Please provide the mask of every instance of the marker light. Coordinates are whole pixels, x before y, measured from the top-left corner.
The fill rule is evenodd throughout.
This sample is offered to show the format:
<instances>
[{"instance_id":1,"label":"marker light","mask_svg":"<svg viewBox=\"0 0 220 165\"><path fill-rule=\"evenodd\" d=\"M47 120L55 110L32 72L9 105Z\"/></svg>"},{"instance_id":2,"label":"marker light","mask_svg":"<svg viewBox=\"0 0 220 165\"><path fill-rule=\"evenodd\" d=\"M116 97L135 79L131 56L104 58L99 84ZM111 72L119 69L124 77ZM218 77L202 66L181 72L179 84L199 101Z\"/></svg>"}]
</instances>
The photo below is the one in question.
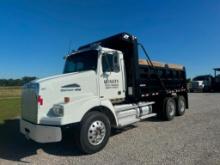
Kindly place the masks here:
<instances>
[{"instance_id":1,"label":"marker light","mask_svg":"<svg viewBox=\"0 0 220 165\"><path fill-rule=\"evenodd\" d=\"M43 105L43 98L40 96L39 95L37 100L39 105Z\"/></svg>"},{"instance_id":2,"label":"marker light","mask_svg":"<svg viewBox=\"0 0 220 165\"><path fill-rule=\"evenodd\" d=\"M123 38L127 40L129 39L129 35L128 34L124 34Z\"/></svg>"},{"instance_id":3,"label":"marker light","mask_svg":"<svg viewBox=\"0 0 220 165\"><path fill-rule=\"evenodd\" d=\"M70 98L68 97L64 97L64 103L68 103L70 100Z\"/></svg>"}]
</instances>

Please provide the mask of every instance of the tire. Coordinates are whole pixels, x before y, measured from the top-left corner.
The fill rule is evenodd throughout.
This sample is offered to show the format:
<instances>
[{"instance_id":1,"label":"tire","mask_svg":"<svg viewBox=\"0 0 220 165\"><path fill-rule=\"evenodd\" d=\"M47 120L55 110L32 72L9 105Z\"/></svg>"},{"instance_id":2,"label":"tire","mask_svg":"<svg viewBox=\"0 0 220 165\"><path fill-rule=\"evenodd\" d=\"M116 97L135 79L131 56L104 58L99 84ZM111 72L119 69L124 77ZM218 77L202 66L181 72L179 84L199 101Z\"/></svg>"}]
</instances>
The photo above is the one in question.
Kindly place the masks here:
<instances>
[{"instance_id":1,"label":"tire","mask_svg":"<svg viewBox=\"0 0 220 165\"><path fill-rule=\"evenodd\" d=\"M177 100L176 115L179 116L180 116L184 115L186 108L186 102L184 97L182 96L178 96Z\"/></svg>"},{"instance_id":2,"label":"tire","mask_svg":"<svg viewBox=\"0 0 220 165\"><path fill-rule=\"evenodd\" d=\"M166 121L170 121L171 120L175 117L176 111L176 103L174 99L170 97L168 97L164 99L163 106L163 117Z\"/></svg>"},{"instance_id":3,"label":"tire","mask_svg":"<svg viewBox=\"0 0 220 165\"><path fill-rule=\"evenodd\" d=\"M109 139L111 129L110 122L107 116L104 114L100 112L95 111L93 112L89 112L83 119L81 123L80 129L79 140L79 146L81 150L83 153L90 154L95 153L103 149L107 143Z\"/></svg>"}]
</instances>

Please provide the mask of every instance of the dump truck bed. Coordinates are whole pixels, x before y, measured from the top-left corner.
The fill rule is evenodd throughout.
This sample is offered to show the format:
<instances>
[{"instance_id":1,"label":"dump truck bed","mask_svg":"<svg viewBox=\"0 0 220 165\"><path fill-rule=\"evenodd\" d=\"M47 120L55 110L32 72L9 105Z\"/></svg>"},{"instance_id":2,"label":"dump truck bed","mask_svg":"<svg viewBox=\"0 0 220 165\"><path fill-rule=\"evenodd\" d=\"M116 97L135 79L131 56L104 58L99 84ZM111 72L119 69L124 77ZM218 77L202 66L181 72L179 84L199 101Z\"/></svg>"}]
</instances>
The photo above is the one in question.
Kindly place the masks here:
<instances>
[{"instance_id":1,"label":"dump truck bed","mask_svg":"<svg viewBox=\"0 0 220 165\"><path fill-rule=\"evenodd\" d=\"M155 61L151 61L151 64L149 61L140 59L139 62L140 82L140 93L143 95L161 92L181 92L183 89L186 90L186 79L185 68L183 65L173 64L168 64L160 62Z\"/></svg>"}]
</instances>

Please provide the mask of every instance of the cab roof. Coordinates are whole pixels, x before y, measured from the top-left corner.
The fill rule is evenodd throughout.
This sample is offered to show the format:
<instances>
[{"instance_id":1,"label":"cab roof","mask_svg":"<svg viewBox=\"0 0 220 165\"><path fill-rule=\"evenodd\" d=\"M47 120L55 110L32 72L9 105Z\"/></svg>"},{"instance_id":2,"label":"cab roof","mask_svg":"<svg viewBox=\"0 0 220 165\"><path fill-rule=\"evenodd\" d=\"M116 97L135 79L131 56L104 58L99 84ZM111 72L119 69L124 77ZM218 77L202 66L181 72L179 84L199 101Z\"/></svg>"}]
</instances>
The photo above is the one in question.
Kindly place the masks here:
<instances>
[{"instance_id":1,"label":"cab roof","mask_svg":"<svg viewBox=\"0 0 220 165\"><path fill-rule=\"evenodd\" d=\"M220 71L220 68L214 68L215 71Z\"/></svg>"}]
</instances>

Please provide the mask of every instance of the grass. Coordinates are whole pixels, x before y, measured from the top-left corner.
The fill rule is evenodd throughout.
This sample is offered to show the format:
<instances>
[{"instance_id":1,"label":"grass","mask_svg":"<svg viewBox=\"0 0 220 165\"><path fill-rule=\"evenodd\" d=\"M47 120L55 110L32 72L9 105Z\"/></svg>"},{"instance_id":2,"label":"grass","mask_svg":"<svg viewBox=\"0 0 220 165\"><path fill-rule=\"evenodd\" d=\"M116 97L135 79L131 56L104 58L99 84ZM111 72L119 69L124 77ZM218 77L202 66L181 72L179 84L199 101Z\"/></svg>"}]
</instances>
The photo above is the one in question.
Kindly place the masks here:
<instances>
[{"instance_id":1,"label":"grass","mask_svg":"<svg viewBox=\"0 0 220 165\"><path fill-rule=\"evenodd\" d=\"M16 117L20 115L20 98L7 98L5 99L1 99L0 102L0 123L1 123L5 122L3 121L9 119Z\"/></svg>"},{"instance_id":2,"label":"grass","mask_svg":"<svg viewBox=\"0 0 220 165\"><path fill-rule=\"evenodd\" d=\"M0 87L0 123L3 123L5 119L6 120L16 117L20 115L20 107L21 97L20 99L21 93L21 88L19 87Z\"/></svg>"},{"instance_id":3,"label":"grass","mask_svg":"<svg viewBox=\"0 0 220 165\"><path fill-rule=\"evenodd\" d=\"M7 98L16 97L20 97L21 93L21 87L0 87L0 99Z\"/></svg>"}]
</instances>

